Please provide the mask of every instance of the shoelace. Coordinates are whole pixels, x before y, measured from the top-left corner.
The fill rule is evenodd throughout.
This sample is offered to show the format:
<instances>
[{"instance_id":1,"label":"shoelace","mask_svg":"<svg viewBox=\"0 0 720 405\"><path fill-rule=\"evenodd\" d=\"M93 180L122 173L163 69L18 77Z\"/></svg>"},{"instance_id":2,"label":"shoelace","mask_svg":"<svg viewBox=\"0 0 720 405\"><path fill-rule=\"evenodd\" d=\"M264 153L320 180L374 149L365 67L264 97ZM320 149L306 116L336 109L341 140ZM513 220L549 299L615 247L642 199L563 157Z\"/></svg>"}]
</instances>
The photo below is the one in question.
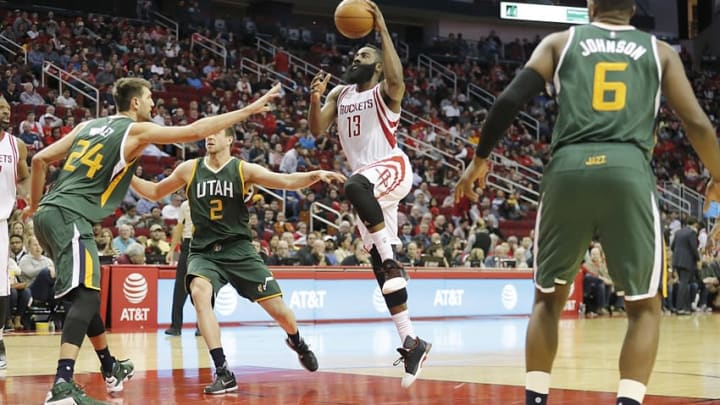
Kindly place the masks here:
<instances>
[{"instance_id":1,"label":"shoelace","mask_svg":"<svg viewBox=\"0 0 720 405\"><path fill-rule=\"evenodd\" d=\"M402 363L404 363L404 361L406 357L409 353L410 352L405 349L397 349L400 354L401 357L396 360L393 362L393 366L397 366ZM404 350L404 352L402 351L400 350Z\"/></svg>"}]
</instances>

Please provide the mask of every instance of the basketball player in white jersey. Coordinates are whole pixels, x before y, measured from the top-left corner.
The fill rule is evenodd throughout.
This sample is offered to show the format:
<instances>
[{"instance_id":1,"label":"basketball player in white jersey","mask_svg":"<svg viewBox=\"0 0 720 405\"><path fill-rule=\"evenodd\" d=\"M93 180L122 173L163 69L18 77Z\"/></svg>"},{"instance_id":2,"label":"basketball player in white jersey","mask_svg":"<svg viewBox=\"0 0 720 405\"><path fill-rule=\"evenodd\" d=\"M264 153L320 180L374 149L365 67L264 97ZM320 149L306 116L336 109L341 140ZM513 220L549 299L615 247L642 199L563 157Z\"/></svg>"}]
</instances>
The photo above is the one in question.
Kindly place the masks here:
<instances>
[{"instance_id":1,"label":"basketball player in white jersey","mask_svg":"<svg viewBox=\"0 0 720 405\"><path fill-rule=\"evenodd\" d=\"M326 89L330 76L321 71L312 81L309 114L310 131L315 134L324 133L336 117L339 138L348 163L353 172L345 184L345 195L354 206L360 220L356 222L366 249L370 251L375 275L403 344L399 349L405 370L401 385L406 388L415 381L430 350L431 344L417 337L414 332L407 308L407 282L399 265L394 259L393 245L400 245L401 241L397 236L397 222L398 204L411 190L413 172L407 155L398 147L395 132L399 122L404 91L403 69L382 15L376 4L368 0L367 8L375 16L375 27L382 37L382 50L369 45L359 49L344 78L348 84L335 87L328 95L322 108L320 100Z\"/></svg>"},{"instance_id":2,"label":"basketball player in white jersey","mask_svg":"<svg viewBox=\"0 0 720 405\"><path fill-rule=\"evenodd\" d=\"M5 325L9 302L10 288L8 269L9 257L9 237L8 220L15 208L17 189L17 183L23 181L29 177L29 172L26 160L27 154L26 144L6 131L10 126L10 120L11 108L8 102L0 95L0 191L0 241L0 370L7 368L6 353L3 338L3 329Z\"/></svg>"}]
</instances>

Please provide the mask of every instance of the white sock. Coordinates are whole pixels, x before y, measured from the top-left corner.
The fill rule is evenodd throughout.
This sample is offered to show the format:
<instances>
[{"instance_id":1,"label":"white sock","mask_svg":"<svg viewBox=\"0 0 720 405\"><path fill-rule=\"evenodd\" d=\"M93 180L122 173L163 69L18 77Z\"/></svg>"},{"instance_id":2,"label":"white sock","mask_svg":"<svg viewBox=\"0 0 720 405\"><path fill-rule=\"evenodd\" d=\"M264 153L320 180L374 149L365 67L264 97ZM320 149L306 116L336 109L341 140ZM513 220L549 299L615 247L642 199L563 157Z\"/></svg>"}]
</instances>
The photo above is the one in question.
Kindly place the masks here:
<instances>
[{"instance_id":1,"label":"white sock","mask_svg":"<svg viewBox=\"0 0 720 405\"><path fill-rule=\"evenodd\" d=\"M622 397L631 399L636 401L642 404L646 390L646 385L634 380L626 379L622 379L619 381L618 392L618 397Z\"/></svg>"},{"instance_id":2,"label":"white sock","mask_svg":"<svg viewBox=\"0 0 720 405\"><path fill-rule=\"evenodd\" d=\"M413 329L412 323L409 316L408 309L401 312L390 316L394 322L397 329L402 342L406 341L405 340L406 336L410 336L411 338L415 338L416 336Z\"/></svg>"},{"instance_id":3,"label":"white sock","mask_svg":"<svg viewBox=\"0 0 720 405\"><path fill-rule=\"evenodd\" d=\"M550 373L538 371L532 371L526 373L526 382L525 386L526 390L532 391L541 394L549 394L550 378Z\"/></svg>"},{"instance_id":4,"label":"white sock","mask_svg":"<svg viewBox=\"0 0 720 405\"><path fill-rule=\"evenodd\" d=\"M393 259L394 257L392 246L390 243L390 235L386 227L382 229L369 235L373 243L377 249L380 256L382 262L389 259Z\"/></svg>"}]
</instances>

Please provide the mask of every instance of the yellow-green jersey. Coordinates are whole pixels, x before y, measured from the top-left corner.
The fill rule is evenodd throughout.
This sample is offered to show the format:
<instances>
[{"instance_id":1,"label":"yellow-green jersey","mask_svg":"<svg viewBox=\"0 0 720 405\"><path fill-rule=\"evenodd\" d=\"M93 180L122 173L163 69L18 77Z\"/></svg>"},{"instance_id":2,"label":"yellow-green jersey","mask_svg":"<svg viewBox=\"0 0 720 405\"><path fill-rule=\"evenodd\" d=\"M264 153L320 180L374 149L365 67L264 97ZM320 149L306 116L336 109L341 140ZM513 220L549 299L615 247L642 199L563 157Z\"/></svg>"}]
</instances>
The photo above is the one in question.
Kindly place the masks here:
<instances>
[{"instance_id":1,"label":"yellow-green jersey","mask_svg":"<svg viewBox=\"0 0 720 405\"><path fill-rule=\"evenodd\" d=\"M569 144L596 142L628 143L637 145L649 160L655 143L654 134L656 117L660 102L661 80L662 74L658 51L657 39L652 35L640 31L631 26L618 26L594 23L570 28L568 40L559 59L554 78L554 82L558 97L559 115L554 128L551 146L553 151Z\"/></svg>"},{"instance_id":2,"label":"yellow-green jersey","mask_svg":"<svg viewBox=\"0 0 720 405\"><path fill-rule=\"evenodd\" d=\"M112 116L91 120L80 130L69 149L67 157L63 164L59 175L51 190L41 199L40 206L49 205L57 206L76 213L92 223L99 222L104 218L112 214L125 197L137 162L126 162L124 156L124 145L134 120L123 116Z\"/></svg>"},{"instance_id":3,"label":"yellow-green jersey","mask_svg":"<svg viewBox=\"0 0 720 405\"><path fill-rule=\"evenodd\" d=\"M243 162L232 156L219 170L214 170L207 166L204 158L197 158L194 163L192 178L187 187L186 193L188 197L193 227L193 234L190 247L191 251L204 251L218 244L237 239L251 240L251 234L249 226L249 214L244 201L245 186L243 175Z\"/></svg>"}]
</instances>

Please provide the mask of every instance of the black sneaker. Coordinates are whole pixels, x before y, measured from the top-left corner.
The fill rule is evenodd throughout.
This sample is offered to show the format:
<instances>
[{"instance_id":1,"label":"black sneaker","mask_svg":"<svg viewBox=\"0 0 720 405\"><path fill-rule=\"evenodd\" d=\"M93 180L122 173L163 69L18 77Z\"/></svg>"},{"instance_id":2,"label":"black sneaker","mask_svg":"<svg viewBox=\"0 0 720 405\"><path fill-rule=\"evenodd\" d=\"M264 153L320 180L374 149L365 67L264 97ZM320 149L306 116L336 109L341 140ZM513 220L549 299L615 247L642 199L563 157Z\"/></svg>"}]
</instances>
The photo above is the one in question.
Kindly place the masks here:
<instances>
[{"instance_id":1,"label":"black sneaker","mask_svg":"<svg viewBox=\"0 0 720 405\"><path fill-rule=\"evenodd\" d=\"M109 402L100 401L90 397L87 395L82 387L72 381L67 382L62 379L56 383L47 394L44 404L47 405L63 405L67 404L82 405L109 405Z\"/></svg>"},{"instance_id":2,"label":"black sneaker","mask_svg":"<svg viewBox=\"0 0 720 405\"><path fill-rule=\"evenodd\" d=\"M401 290L407 286L407 281L404 276L402 269L396 261L391 259L386 259L382 265L382 269L385 274L385 281L382 287L382 293L386 295Z\"/></svg>"},{"instance_id":3,"label":"black sneaker","mask_svg":"<svg viewBox=\"0 0 720 405\"><path fill-rule=\"evenodd\" d=\"M101 370L106 384L106 389L108 393L114 393L122 391L124 387L123 383L134 377L134 365L131 360L127 359L123 360L119 360L113 357L114 363L111 372L107 374Z\"/></svg>"},{"instance_id":4,"label":"black sneaker","mask_svg":"<svg viewBox=\"0 0 720 405\"><path fill-rule=\"evenodd\" d=\"M171 336L180 336L181 334L181 330L178 328L170 327L164 331L164 334Z\"/></svg>"},{"instance_id":5,"label":"black sneaker","mask_svg":"<svg viewBox=\"0 0 720 405\"><path fill-rule=\"evenodd\" d=\"M287 338L286 341L287 345L298 354L299 361L304 368L311 372L317 371L318 367L318 363L317 359L315 355L310 349L303 339L300 340L300 344L296 347L290 339L291 338Z\"/></svg>"},{"instance_id":6,"label":"black sneaker","mask_svg":"<svg viewBox=\"0 0 720 405\"><path fill-rule=\"evenodd\" d=\"M403 388L407 388L412 385L419 375L422 369L423 364L426 359L429 352L431 350L432 344L423 340L418 337L413 338L407 335L402 348L397 349L401 357L392 364L396 366L401 363L404 363L405 373L400 384Z\"/></svg>"},{"instance_id":7,"label":"black sneaker","mask_svg":"<svg viewBox=\"0 0 720 405\"><path fill-rule=\"evenodd\" d=\"M234 375L227 367L227 363L223 367L217 368L215 372L215 377L213 383L204 388L204 394L217 395L237 391L238 389L237 383Z\"/></svg>"},{"instance_id":8,"label":"black sneaker","mask_svg":"<svg viewBox=\"0 0 720 405\"><path fill-rule=\"evenodd\" d=\"M3 370L7 368L6 351L5 347L4 342L3 340L0 340L0 370Z\"/></svg>"}]
</instances>

